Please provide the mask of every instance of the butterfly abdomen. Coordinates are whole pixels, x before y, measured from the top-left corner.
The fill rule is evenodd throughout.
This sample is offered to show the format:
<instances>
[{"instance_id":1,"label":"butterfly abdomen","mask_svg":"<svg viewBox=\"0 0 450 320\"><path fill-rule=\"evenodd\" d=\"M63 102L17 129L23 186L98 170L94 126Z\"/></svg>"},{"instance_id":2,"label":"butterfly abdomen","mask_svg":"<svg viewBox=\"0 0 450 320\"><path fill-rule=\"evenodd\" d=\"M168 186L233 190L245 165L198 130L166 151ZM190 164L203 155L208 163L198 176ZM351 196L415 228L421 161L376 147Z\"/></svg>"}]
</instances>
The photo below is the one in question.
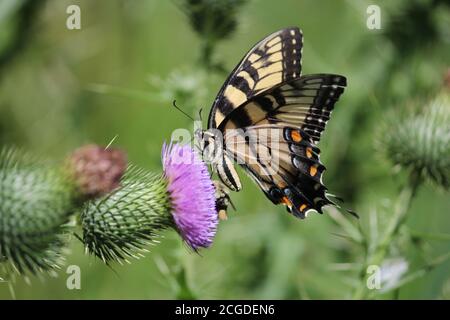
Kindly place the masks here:
<instances>
[{"instance_id":1,"label":"butterfly abdomen","mask_svg":"<svg viewBox=\"0 0 450 320\"><path fill-rule=\"evenodd\" d=\"M234 191L241 191L242 187L239 177L236 171L232 161L224 152L223 155L219 161L216 165L216 169L219 177L224 184Z\"/></svg>"}]
</instances>

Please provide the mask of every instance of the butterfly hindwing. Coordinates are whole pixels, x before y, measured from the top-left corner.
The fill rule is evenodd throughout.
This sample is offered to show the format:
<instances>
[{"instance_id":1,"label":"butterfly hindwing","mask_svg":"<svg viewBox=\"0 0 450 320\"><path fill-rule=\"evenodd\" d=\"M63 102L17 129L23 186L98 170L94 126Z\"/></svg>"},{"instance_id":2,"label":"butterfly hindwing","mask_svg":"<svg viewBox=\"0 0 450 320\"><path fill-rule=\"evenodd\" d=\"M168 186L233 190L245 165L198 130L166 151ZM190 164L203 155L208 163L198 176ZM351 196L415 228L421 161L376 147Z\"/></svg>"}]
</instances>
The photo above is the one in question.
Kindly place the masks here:
<instances>
[{"instance_id":1,"label":"butterfly hindwing","mask_svg":"<svg viewBox=\"0 0 450 320\"><path fill-rule=\"evenodd\" d=\"M302 36L301 31L295 27L280 30L268 36L258 43L250 50L236 67L225 82L215 100L209 115L208 124L208 128L216 128L235 109L239 107L247 101L264 91L280 84L291 80L300 76L301 72L301 62Z\"/></svg>"},{"instance_id":2,"label":"butterfly hindwing","mask_svg":"<svg viewBox=\"0 0 450 320\"><path fill-rule=\"evenodd\" d=\"M261 125L249 127L244 131L236 130L226 136L227 146L227 152L232 155L235 161L243 166L271 201L276 204L285 204L294 215L303 218L308 211L312 209L322 213L322 206L333 203L325 196L326 189L322 182L322 176L325 169L319 158L319 150L307 133L300 129L277 124Z\"/></svg>"}]
</instances>

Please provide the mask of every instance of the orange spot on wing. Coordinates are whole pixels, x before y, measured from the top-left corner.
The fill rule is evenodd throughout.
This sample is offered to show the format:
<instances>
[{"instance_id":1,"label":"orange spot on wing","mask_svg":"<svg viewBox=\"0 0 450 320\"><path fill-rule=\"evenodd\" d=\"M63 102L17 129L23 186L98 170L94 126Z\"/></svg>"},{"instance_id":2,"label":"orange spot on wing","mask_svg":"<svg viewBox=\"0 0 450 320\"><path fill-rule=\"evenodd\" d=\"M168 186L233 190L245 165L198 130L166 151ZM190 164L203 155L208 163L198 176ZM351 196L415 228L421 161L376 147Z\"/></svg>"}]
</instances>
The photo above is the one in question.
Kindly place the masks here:
<instances>
[{"instance_id":1,"label":"orange spot on wing","mask_svg":"<svg viewBox=\"0 0 450 320\"><path fill-rule=\"evenodd\" d=\"M302 204L299 209L300 211L304 211L307 207L307 205L306 204Z\"/></svg>"},{"instance_id":2,"label":"orange spot on wing","mask_svg":"<svg viewBox=\"0 0 450 320\"><path fill-rule=\"evenodd\" d=\"M310 174L311 176L315 176L317 173L317 167L315 166L311 166L310 169Z\"/></svg>"},{"instance_id":3,"label":"orange spot on wing","mask_svg":"<svg viewBox=\"0 0 450 320\"><path fill-rule=\"evenodd\" d=\"M297 131L292 131L291 133L291 137L293 141L298 143L299 142L302 140L301 134Z\"/></svg>"},{"instance_id":4,"label":"orange spot on wing","mask_svg":"<svg viewBox=\"0 0 450 320\"><path fill-rule=\"evenodd\" d=\"M293 206L292 205L292 203L287 197L283 197L281 200L281 202L288 206L289 207Z\"/></svg>"},{"instance_id":5,"label":"orange spot on wing","mask_svg":"<svg viewBox=\"0 0 450 320\"><path fill-rule=\"evenodd\" d=\"M313 156L312 149L311 147L307 147L306 150L306 155L309 159L310 158Z\"/></svg>"}]
</instances>

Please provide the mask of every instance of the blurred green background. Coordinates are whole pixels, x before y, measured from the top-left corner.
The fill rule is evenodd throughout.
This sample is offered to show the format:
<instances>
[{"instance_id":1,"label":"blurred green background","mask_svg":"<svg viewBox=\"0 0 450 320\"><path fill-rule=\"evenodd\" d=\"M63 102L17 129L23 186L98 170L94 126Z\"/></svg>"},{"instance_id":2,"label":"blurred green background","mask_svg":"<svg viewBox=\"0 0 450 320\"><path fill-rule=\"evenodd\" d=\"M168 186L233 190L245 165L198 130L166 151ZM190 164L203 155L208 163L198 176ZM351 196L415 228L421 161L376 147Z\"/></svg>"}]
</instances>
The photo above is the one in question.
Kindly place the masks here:
<instances>
[{"instance_id":1,"label":"blurred green background","mask_svg":"<svg viewBox=\"0 0 450 320\"><path fill-rule=\"evenodd\" d=\"M383 133L381 123L400 109L406 112L411 104L420 105L441 90L450 62L450 8L444 1L331 1L295 0L273 1L251 0L243 4L234 0L236 28L227 38L214 44L212 59L223 67L217 70L208 69L202 56L205 40L190 27L189 18L182 10L183 1L130 0L50 1L0 0L0 145L16 145L40 155L61 159L74 148L87 143L106 144L117 135L114 145L127 151L131 162L153 171L161 172L160 149L175 128L192 128L191 122L170 106L173 98L193 116L203 106L205 114L228 73L253 44L271 32L287 26L299 26L304 32L303 73L337 73L347 76L348 87L339 102L321 142L322 160L328 168L324 180L331 191L345 198L346 205L359 212L361 228L366 230L371 213L376 212L381 228L406 175L395 172L374 146ZM253 183L241 172L244 189L232 197L238 210L229 212L229 219L221 223L213 246L197 255L184 248L173 230L143 259L131 261L130 265L108 267L96 258L85 255L82 245L76 238L72 239L66 265L78 265L81 269L81 290L67 290L65 268L54 278L18 279L14 289L16 298L47 299L171 299L184 297L238 299L329 299L350 298L358 278L358 266L364 258L364 251L341 236L341 226L327 214L314 214L301 221L286 213L285 208L273 206ZM425 184L413 200L405 227L409 233L443 235L450 234L450 202L448 194ZM379 298L405 298L450 299L450 261L446 261L398 289L379 295ZM408 271L421 270L431 259L450 252L449 237L417 237L400 242L389 253L392 257L406 261ZM375 3L381 7L381 30L369 30L366 25L368 5ZM81 30L68 30L66 9L71 3L81 7ZM8 284L0 282L0 299L11 299Z\"/></svg>"}]
</instances>

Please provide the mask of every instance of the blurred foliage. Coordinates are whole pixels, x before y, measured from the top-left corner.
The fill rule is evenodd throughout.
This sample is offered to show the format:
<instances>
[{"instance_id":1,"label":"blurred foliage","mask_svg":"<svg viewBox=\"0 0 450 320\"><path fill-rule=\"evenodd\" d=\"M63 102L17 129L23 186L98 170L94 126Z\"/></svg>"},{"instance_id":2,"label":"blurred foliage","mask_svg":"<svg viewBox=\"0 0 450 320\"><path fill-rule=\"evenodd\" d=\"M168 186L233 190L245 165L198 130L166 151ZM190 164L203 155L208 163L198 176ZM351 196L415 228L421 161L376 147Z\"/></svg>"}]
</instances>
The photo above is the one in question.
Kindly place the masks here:
<instances>
[{"instance_id":1,"label":"blurred foliage","mask_svg":"<svg viewBox=\"0 0 450 320\"><path fill-rule=\"evenodd\" d=\"M375 1L381 8L382 30L366 29L366 11L369 1L245 1L126 1L50 0L44 1L4 0L0 5L0 144L17 145L37 153L61 158L70 150L87 142L105 144L118 134L115 144L128 151L130 160L139 166L152 170L160 167L160 147L176 127L191 127L191 122L170 106L173 99L195 116L200 107L208 109L228 73L255 41L280 28L297 24L304 31L303 70L304 74L325 72L345 74L349 85L336 109L320 144L322 159L327 168L324 179L330 190L342 197L362 218L357 222L342 216L331 208L323 215L312 215L303 222L287 214L283 208L271 205L257 187L241 172L244 190L232 196L238 211L231 212L227 221L221 223L214 245L199 256L182 247L176 234L167 231L164 241L145 258L126 266L105 267L102 262L83 254L81 242L71 241L72 252L66 263L79 265L82 273L82 290L67 290L65 270L60 270L58 278L32 282L31 287L21 278L15 287L17 298L267 298L284 299L374 297L373 292L358 294L368 254L376 253L380 241L393 225L395 213L408 216L395 231L395 238L384 251L382 268L392 275L384 280L390 290L376 292L376 298L449 298L450 277L449 246L450 223L448 194L425 183L413 197L406 188L409 177L407 171L394 171L377 144L391 133L379 129L392 114L414 115L410 101L422 107L441 91L450 60L450 14L447 2L435 0ZM66 9L69 4L79 4L82 14L82 30L66 30ZM8 287L0 281L0 298L11 298Z\"/></svg>"},{"instance_id":2,"label":"blurred foliage","mask_svg":"<svg viewBox=\"0 0 450 320\"><path fill-rule=\"evenodd\" d=\"M242 5L245 4L246 0L229 0L225 1L215 0L175 0L188 18L192 29L199 35L201 42L201 53L199 62L207 68L213 70L217 70L225 72L223 66L212 61L214 52L218 42L229 38L236 31L238 23L237 20L237 15L241 9Z\"/></svg>"}]
</instances>

